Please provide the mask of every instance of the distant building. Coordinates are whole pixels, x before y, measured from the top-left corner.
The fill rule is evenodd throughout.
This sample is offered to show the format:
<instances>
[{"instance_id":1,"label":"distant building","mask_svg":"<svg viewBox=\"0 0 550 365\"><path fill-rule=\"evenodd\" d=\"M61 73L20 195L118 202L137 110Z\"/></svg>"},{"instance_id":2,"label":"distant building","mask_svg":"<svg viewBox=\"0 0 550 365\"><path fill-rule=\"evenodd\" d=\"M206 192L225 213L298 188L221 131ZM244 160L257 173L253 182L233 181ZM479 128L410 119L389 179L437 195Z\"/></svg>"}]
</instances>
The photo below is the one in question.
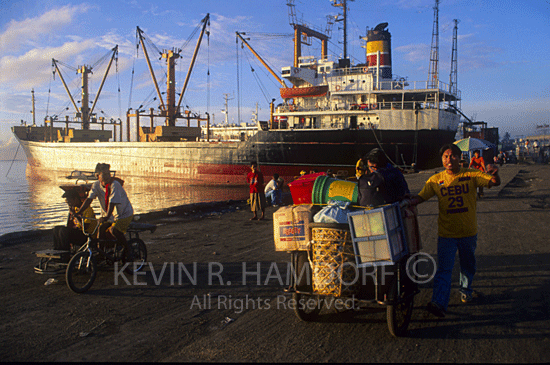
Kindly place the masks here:
<instances>
[{"instance_id":1,"label":"distant building","mask_svg":"<svg viewBox=\"0 0 550 365\"><path fill-rule=\"evenodd\" d=\"M499 143L499 132L498 128L488 128L486 122L481 121L479 122L463 122L462 125L463 138L469 138L467 137L482 139L490 142L496 145L500 144Z\"/></svg>"}]
</instances>

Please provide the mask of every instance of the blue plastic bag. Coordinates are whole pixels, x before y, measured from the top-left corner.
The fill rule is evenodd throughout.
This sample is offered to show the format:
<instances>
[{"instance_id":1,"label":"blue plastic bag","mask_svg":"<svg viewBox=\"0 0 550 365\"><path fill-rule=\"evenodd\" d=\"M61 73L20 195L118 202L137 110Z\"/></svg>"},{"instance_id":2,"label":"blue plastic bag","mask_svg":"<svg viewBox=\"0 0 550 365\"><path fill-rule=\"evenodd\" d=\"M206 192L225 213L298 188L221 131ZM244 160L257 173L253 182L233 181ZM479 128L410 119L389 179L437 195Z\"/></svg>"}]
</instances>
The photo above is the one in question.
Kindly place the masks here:
<instances>
[{"instance_id":1,"label":"blue plastic bag","mask_svg":"<svg viewBox=\"0 0 550 365\"><path fill-rule=\"evenodd\" d=\"M314 222L319 223L342 223L347 224L348 222L347 215L350 211L349 207L351 204L351 202L347 202L330 200L325 207L320 210L314 217Z\"/></svg>"}]
</instances>

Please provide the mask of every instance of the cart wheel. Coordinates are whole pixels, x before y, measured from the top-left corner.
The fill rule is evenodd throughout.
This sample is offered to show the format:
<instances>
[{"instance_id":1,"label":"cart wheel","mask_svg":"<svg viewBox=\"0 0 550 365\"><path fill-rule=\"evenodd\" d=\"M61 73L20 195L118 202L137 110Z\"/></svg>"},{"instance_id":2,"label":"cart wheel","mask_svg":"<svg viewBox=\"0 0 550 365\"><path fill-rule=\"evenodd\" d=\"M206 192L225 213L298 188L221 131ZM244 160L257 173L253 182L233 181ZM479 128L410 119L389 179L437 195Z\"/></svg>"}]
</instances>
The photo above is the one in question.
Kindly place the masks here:
<instances>
[{"instance_id":1,"label":"cart wheel","mask_svg":"<svg viewBox=\"0 0 550 365\"><path fill-rule=\"evenodd\" d=\"M295 276L296 274L295 286L296 290L300 291L311 292L312 290L312 271L308 259L307 252L301 251L299 252L295 252L294 254L296 258L296 269Z\"/></svg>"},{"instance_id":2,"label":"cart wheel","mask_svg":"<svg viewBox=\"0 0 550 365\"><path fill-rule=\"evenodd\" d=\"M142 239L136 238L132 238L134 239L129 240L127 244L130 249L132 254L132 258L130 262L128 267L131 273L140 271L145 265L147 261L147 249L145 244Z\"/></svg>"},{"instance_id":3,"label":"cart wheel","mask_svg":"<svg viewBox=\"0 0 550 365\"><path fill-rule=\"evenodd\" d=\"M97 274L97 266L95 258L89 251L82 251L73 256L69 262L66 271L66 280L67 284L71 290L77 293L83 293L90 289L94 282Z\"/></svg>"},{"instance_id":4,"label":"cart wheel","mask_svg":"<svg viewBox=\"0 0 550 365\"><path fill-rule=\"evenodd\" d=\"M302 320L308 322L315 321L319 318L319 314L321 310L322 304L322 300L319 296L315 295L302 294L298 293L294 293L292 299L295 300L295 307L294 311L297 317Z\"/></svg>"},{"instance_id":5,"label":"cart wheel","mask_svg":"<svg viewBox=\"0 0 550 365\"><path fill-rule=\"evenodd\" d=\"M408 326L411 318L414 305L414 295L410 295L407 299L393 305L387 305L387 323L391 334L396 337L401 337L406 335ZM397 282L396 280L392 286L393 298L396 298L397 290ZM404 287L402 286L401 299L410 293L406 292Z\"/></svg>"}]
</instances>

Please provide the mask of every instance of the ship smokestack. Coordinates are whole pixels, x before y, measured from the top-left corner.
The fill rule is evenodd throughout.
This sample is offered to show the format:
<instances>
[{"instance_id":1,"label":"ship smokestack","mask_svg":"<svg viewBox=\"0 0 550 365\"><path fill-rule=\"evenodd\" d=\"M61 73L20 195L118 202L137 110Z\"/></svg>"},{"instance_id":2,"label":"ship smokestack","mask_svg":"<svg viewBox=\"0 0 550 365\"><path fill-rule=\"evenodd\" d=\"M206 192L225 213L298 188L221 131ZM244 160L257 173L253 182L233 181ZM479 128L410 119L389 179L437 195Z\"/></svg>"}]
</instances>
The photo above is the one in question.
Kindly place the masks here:
<instances>
[{"instance_id":1,"label":"ship smokestack","mask_svg":"<svg viewBox=\"0 0 550 365\"><path fill-rule=\"evenodd\" d=\"M373 29L367 31L366 46L366 57L369 71L376 75L377 69L377 65L378 51L380 54L380 73L382 78L387 79L392 79L391 49L391 36L390 32L384 29L388 26L388 23L381 23Z\"/></svg>"}]
</instances>

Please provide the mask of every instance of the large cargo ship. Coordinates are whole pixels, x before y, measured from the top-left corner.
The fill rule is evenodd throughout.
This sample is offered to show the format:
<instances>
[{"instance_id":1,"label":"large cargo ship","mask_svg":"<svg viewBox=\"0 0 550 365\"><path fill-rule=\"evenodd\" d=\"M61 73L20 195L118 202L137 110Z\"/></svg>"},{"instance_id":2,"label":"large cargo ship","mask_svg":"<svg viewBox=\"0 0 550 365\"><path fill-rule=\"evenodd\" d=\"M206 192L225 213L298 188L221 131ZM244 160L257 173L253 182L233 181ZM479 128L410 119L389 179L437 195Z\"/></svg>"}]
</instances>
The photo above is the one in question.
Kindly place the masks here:
<instances>
[{"instance_id":1,"label":"large cargo ship","mask_svg":"<svg viewBox=\"0 0 550 365\"><path fill-rule=\"evenodd\" d=\"M209 16L203 19L203 26L180 98L176 103L174 66L179 54L177 49L160 52L167 64L167 92L164 101L158 85L156 89L161 105L158 110L129 110L126 119L126 142L122 139L123 122L113 123L96 117L86 98L88 67L82 66L82 105L79 109L73 101L77 113L75 118L45 120L44 126L22 125L11 128L28 157L28 173L45 176L69 174L72 170L92 170L97 162L107 163L122 176L180 179L195 184L243 185L251 162L256 162L267 177L276 172L287 180L299 174L301 170L332 171L353 177L356 160L375 147L382 148L393 163L399 166L423 169L441 166L437 150L442 144L454 141L460 117L457 107L461 93L437 79L415 82L393 77L391 62L391 35L386 22L368 30L364 38L366 53L365 63L352 65L347 57L332 61L327 53L328 35L294 23L294 61L292 66L284 67L279 75L268 68L281 84L280 94L283 102L270 105L270 120L246 127L229 129L211 126L208 114L195 114L183 109L180 105ZM320 39L323 53L318 57L301 57L302 40L307 37ZM148 61L142 30L138 28L143 51ZM237 37L257 55L243 37L237 31ZM81 128L70 128L71 123L79 123ZM157 85L153 69L149 66L153 80ZM163 120L162 125L155 125L158 118ZM229 132L233 138L223 138Z\"/></svg>"}]
</instances>

